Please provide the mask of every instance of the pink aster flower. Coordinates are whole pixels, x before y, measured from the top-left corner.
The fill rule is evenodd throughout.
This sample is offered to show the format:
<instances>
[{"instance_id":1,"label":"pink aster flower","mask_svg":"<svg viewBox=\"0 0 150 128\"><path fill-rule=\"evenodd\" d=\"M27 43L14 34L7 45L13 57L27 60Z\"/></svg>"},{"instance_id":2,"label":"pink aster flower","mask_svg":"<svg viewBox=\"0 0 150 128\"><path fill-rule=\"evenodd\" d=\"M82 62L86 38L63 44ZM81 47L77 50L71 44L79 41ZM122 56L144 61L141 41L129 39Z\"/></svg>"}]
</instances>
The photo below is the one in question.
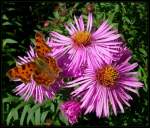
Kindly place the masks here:
<instances>
[{"instance_id":1,"label":"pink aster flower","mask_svg":"<svg viewBox=\"0 0 150 128\"><path fill-rule=\"evenodd\" d=\"M66 117L70 124L72 124L72 125L78 122L78 119L81 113L80 104L79 102L71 100L72 101L69 101L65 102L60 105L60 108L64 116Z\"/></svg>"},{"instance_id":2,"label":"pink aster flower","mask_svg":"<svg viewBox=\"0 0 150 128\"><path fill-rule=\"evenodd\" d=\"M99 28L95 31L93 31L92 26L93 21L92 14L93 13L89 13L88 18L87 25L84 25L83 19L81 15L78 20L75 16L74 18L75 22L74 26L71 22L69 25L65 25L65 27L68 31L69 32L69 36L65 36L60 34L56 32L51 32L52 39L53 43L52 42L53 48L57 47L57 49L55 53L54 51L54 55L56 58L60 58L67 55L66 59L69 59L70 63L67 64L67 67L68 71L71 71L75 73L82 67L83 68L89 66L93 63L93 61L97 63L103 63L101 62L109 63L110 60L115 60L114 56L112 55L120 53L119 52L120 46L123 43L119 40L120 38L120 34L117 34L117 31L112 29L112 25L111 27L107 22L108 21L104 21Z\"/></svg>"},{"instance_id":3,"label":"pink aster flower","mask_svg":"<svg viewBox=\"0 0 150 128\"><path fill-rule=\"evenodd\" d=\"M36 102L41 103L46 99L52 99L56 92L59 88L62 83L62 81L60 80L55 80L55 82L51 85L47 87L45 87L44 83L39 85L40 84L37 84L33 77L32 77L30 82L26 83L23 82L19 79L14 80L17 81L21 81L22 83L15 88L14 91L15 93L16 91L16 95L20 95L25 101L28 101L31 96L35 101ZM22 57L18 56L19 60L17 61L17 65L21 65L26 64L30 62L33 62L35 58L36 56L37 58L37 55L31 46L30 45L30 49L27 53L27 56Z\"/></svg>"},{"instance_id":4,"label":"pink aster flower","mask_svg":"<svg viewBox=\"0 0 150 128\"><path fill-rule=\"evenodd\" d=\"M97 66L95 65L96 68L89 67L85 72L83 76L76 79L74 81L68 82L68 87L77 87L71 94L73 95L72 96L81 98L80 100L82 110L83 108L85 109L85 113L96 112L96 116L100 118L101 116L105 117L109 117L110 113L110 109L112 110L115 115L117 115L117 112L121 110L122 114L124 111L123 103L130 107L129 101L133 99L130 95L130 91L131 92L138 94L138 88L140 87L144 87L142 83L138 81L137 76L137 72L133 71L132 70L136 68L138 65L137 63L130 64L129 61L131 58L131 52L127 49L125 48L122 52L124 53L120 59L120 60L106 64L107 63Z\"/></svg>"}]
</instances>

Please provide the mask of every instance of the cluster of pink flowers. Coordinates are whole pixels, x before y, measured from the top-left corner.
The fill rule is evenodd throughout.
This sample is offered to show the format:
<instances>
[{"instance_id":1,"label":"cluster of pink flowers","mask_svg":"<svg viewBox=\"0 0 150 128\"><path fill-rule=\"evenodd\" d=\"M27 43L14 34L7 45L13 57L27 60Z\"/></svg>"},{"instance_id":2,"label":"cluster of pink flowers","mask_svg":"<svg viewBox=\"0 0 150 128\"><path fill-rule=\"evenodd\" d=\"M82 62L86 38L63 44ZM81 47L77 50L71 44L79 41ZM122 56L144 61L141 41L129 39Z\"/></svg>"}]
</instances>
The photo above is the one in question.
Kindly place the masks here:
<instances>
[{"instance_id":1,"label":"cluster of pink flowers","mask_svg":"<svg viewBox=\"0 0 150 128\"><path fill-rule=\"evenodd\" d=\"M60 105L60 109L71 125L79 121L78 119L82 113L86 114L88 113L95 112L98 118L103 117L109 117L113 112L116 116L118 112L124 112L124 105L130 106L129 101L133 99L129 93L132 92L138 94L138 89L144 85L137 79L138 72L132 71L139 65L136 63L131 63L129 62L132 57L132 53L126 46L122 40L120 35L117 30L113 29L111 25L109 25L107 21L103 21L100 26L96 31L93 28L93 18L92 13L89 13L88 18L87 25L84 24L82 15L78 18L74 17L75 24L65 24L65 27L69 34L66 36L54 31L50 32L50 36L46 43L53 48L50 55L54 57L63 71L62 72L61 77L71 77L74 79L72 81L68 81L65 85L60 80L55 82L54 86L50 86L49 90L41 86L36 86L36 82L32 81L26 85L24 83L16 87L15 91L20 95L27 101L31 95L37 102L42 103L45 98L51 99L57 91L59 89L64 85L63 88L73 88L69 99ZM17 62L21 64L25 62L27 57L29 62L35 56L34 52L31 48L26 58L20 58L21 62Z\"/></svg>"}]
</instances>

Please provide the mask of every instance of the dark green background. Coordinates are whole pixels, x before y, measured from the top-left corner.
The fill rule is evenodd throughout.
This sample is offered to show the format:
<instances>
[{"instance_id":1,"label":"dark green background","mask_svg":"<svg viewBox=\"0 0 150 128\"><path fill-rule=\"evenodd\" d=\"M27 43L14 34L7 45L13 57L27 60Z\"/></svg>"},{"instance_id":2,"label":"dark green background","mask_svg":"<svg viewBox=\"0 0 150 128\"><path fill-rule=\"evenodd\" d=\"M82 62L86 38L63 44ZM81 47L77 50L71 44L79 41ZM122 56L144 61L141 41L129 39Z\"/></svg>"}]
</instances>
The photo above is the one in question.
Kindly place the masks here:
<instances>
[{"instance_id":1,"label":"dark green background","mask_svg":"<svg viewBox=\"0 0 150 128\"><path fill-rule=\"evenodd\" d=\"M116 116L111 115L108 119L104 118L97 119L94 112L85 116L82 115L79 120L79 123L74 124L80 126L100 126L98 127L107 126L148 126L148 85L147 81L148 73L148 63L147 65L148 57L148 3L133 2L117 3L110 3L106 2L100 3L91 3L85 2L81 3L73 2L64 3L36 2L4 2L1 6L2 14L1 16L2 20L2 36L1 34L2 40L1 44L2 48L2 78L1 82L2 86L2 125L52 125L56 126L65 125L69 125L61 114L58 106L60 102L67 99L69 90L61 90L54 101L47 101L41 105L34 104L32 100L26 103L11 91L19 84L11 81L5 76L6 71L11 68L15 66L15 61L18 55L21 56L25 55L25 51L29 50L29 45L32 44L33 46L35 30L41 31L48 37L50 31L56 31L67 35L67 32L64 28L64 23L73 22L73 15L80 16L81 13L84 17L85 22L87 22L88 11L92 11L94 19L94 24L97 28L103 19L108 19L109 23L115 28L117 28L122 35L128 47L132 50L133 54L132 62L138 62L139 66L135 69L140 73L139 80L144 83L144 87L139 90L139 97L134 94L130 94L133 96L134 100L130 102L131 108L125 107L125 114L119 114ZM43 25L48 21L48 27Z\"/></svg>"}]
</instances>

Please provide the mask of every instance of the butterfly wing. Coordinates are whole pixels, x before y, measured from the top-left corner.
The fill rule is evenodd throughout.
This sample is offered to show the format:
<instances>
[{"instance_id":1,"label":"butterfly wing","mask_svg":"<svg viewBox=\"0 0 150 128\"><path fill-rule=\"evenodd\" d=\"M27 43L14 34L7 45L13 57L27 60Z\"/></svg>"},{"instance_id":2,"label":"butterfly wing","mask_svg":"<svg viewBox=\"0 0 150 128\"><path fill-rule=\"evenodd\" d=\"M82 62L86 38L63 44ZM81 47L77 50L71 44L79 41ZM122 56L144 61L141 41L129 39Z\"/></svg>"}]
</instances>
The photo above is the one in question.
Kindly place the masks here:
<instances>
[{"instance_id":1,"label":"butterfly wing","mask_svg":"<svg viewBox=\"0 0 150 128\"><path fill-rule=\"evenodd\" d=\"M48 63L49 69L49 71L50 69L52 73L53 71L53 75L54 73L56 77L58 77L60 72L62 72L62 71L61 67L60 69L57 63L56 59L52 58L54 57L49 56L45 58L47 63Z\"/></svg>"},{"instance_id":2,"label":"butterfly wing","mask_svg":"<svg viewBox=\"0 0 150 128\"><path fill-rule=\"evenodd\" d=\"M49 85L52 85L54 83L56 79L59 75L59 73L61 70L58 66L55 59L51 57L38 57L35 61L36 65L36 69L33 75L33 79L37 82L36 83L40 85L41 84L46 86L44 87L49 87Z\"/></svg>"},{"instance_id":3,"label":"butterfly wing","mask_svg":"<svg viewBox=\"0 0 150 128\"><path fill-rule=\"evenodd\" d=\"M26 83L30 81L31 79L31 75L33 74L33 70L34 71L36 66L34 62L29 62L31 63L28 63L21 65L15 67L9 70L6 74L11 80L14 80L19 79L23 82Z\"/></svg>"},{"instance_id":4,"label":"butterfly wing","mask_svg":"<svg viewBox=\"0 0 150 128\"><path fill-rule=\"evenodd\" d=\"M36 44L35 45L35 50L38 56L41 57L39 56L44 56L48 53L51 52L52 48L47 45L45 40L43 34L39 32L38 31L35 35Z\"/></svg>"}]
</instances>

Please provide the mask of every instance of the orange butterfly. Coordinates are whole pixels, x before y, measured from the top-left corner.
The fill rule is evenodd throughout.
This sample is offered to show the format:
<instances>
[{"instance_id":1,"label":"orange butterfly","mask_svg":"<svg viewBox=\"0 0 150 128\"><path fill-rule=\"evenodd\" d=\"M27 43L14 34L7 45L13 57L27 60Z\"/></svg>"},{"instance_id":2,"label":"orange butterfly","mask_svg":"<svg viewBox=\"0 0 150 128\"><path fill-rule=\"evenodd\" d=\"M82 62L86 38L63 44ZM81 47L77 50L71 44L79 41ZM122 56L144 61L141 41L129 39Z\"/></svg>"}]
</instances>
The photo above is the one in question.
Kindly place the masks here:
<instances>
[{"instance_id":1,"label":"orange butterfly","mask_svg":"<svg viewBox=\"0 0 150 128\"><path fill-rule=\"evenodd\" d=\"M37 85L41 85L41 84L45 86L45 87L49 87L49 85L52 85L55 81L57 77L58 79L59 74L62 70L58 67L56 60L50 56L46 56L47 54L47 53L51 52L52 48L49 47L45 42L43 34L39 32L38 31L35 35L35 52L36 52L38 57L35 57L33 62L31 62L21 65L15 67L9 70L6 74L11 80L14 80L19 79L23 82L26 83L30 82L32 78L33 78Z\"/></svg>"}]
</instances>

